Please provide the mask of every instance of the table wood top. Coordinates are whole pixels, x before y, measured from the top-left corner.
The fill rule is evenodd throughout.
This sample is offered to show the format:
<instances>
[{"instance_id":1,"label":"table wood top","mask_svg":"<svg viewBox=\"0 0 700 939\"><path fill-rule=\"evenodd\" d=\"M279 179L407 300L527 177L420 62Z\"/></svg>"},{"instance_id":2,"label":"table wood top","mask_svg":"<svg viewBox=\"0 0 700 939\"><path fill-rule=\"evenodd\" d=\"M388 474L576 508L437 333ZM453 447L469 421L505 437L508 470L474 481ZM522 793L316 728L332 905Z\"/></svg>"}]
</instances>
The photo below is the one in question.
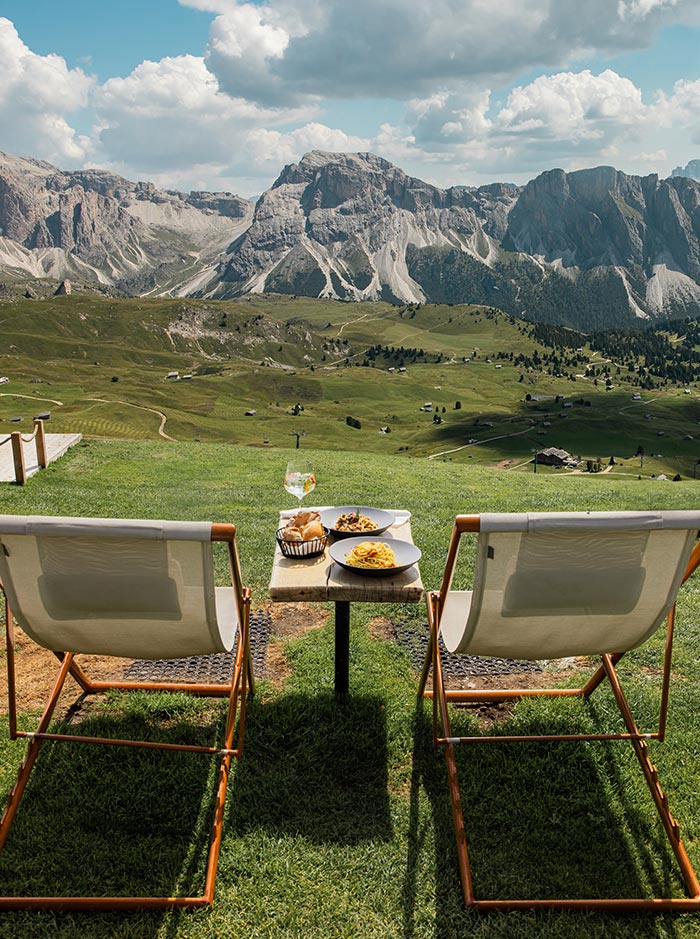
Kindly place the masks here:
<instances>
[{"instance_id":1,"label":"table wood top","mask_svg":"<svg viewBox=\"0 0 700 939\"><path fill-rule=\"evenodd\" d=\"M322 555L309 559L284 557L277 544L275 552L269 590L271 600L293 602L300 601L311 602L334 601L387 602L418 603L423 595L423 586L418 564L395 576L369 577L347 571L331 559L327 548ZM413 543L409 518L397 512L397 522L382 535ZM280 515L280 527L286 522L286 518Z\"/></svg>"}]
</instances>

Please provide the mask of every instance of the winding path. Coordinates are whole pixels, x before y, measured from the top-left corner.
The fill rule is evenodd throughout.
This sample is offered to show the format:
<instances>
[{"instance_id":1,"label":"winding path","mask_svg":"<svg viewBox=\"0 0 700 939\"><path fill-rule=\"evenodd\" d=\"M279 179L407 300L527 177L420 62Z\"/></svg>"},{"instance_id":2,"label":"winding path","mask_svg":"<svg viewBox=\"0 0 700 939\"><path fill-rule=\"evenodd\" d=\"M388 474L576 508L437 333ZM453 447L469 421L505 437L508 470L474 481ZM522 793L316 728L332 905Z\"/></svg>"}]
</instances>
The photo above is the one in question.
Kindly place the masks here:
<instances>
[{"instance_id":1,"label":"winding path","mask_svg":"<svg viewBox=\"0 0 700 939\"><path fill-rule=\"evenodd\" d=\"M498 435L491 438L486 438L475 443L471 443L437 453L428 455L427 459L431 460L448 454L460 451L467 448L484 444L496 440L524 435L533 432L533 427L529 427L524 430L507 434Z\"/></svg>"},{"instance_id":2,"label":"winding path","mask_svg":"<svg viewBox=\"0 0 700 939\"><path fill-rule=\"evenodd\" d=\"M0 396L8 396L12 397L23 398L35 401L47 401L55 404L58 406L63 406L63 402L55 399L51 399L46 397L41 397L23 394L15 393L10 393L6 392L4 393L0 393Z\"/></svg>"},{"instance_id":3,"label":"winding path","mask_svg":"<svg viewBox=\"0 0 700 939\"><path fill-rule=\"evenodd\" d=\"M368 312L356 318L341 324L337 334L337 338L341 336L345 327L349 325L354 324L374 315L375 317L379 315L377 313L373 314Z\"/></svg>"},{"instance_id":4,"label":"winding path","mask_svg":"<svg viewBox=\"0 0 700 939\"><path fill-rule=\"evenodd\" d=\"M156 409L151 408L130 403L122 400L111 399L90 398L86 400L102 403L112 404L116 403L147 411L155 414L161 418L160 424L157 431L160 436L170 441L177 442L175 438L165 433L164 428L168 417L162 412Z\"/></svg>"}]
</instances>

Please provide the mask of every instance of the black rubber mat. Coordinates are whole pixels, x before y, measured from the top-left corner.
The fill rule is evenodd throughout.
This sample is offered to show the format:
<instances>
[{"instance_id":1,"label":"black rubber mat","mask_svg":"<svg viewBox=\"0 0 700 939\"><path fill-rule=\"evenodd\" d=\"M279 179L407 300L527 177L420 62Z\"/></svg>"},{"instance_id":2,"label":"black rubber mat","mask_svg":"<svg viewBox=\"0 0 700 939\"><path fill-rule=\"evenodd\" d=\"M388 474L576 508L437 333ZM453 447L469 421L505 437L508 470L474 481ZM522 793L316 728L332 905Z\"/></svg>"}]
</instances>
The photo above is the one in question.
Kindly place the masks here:
<instances>
[{"instance_id":1,"label":"black rubber mat","mask_svg":"<svg viewBox=\"0 0 700 939\"><path fill-rule=\"evenodd\" d=\"M150 660L135 660L128 668L125 675L126 680L187 682L196 683L224 683L230 681L233 672L234 652L213 654L174 659ZM250 641L254 675L259 678L264 677L267 647L271 629L271 617L268 611L260 611L251 615L250 626Z\"/></svg>"},{"instance_id":2,"label":"black rubber mat","mask_svg":"<svg viewBox=\"0 0 700 939\"><path fill-rule=\"evenodd\" d=\"M447 652L440 638L441 657L444 676L452 678L466 678L472 676L508 674L527 672L541 672L542 668L537 662L469 655L454 655ZM429 636L428 624L394 624L394 632L398 644L408 652L413 666L417 671L421 671L425 659Z\"/></svg>"}]
</instances>

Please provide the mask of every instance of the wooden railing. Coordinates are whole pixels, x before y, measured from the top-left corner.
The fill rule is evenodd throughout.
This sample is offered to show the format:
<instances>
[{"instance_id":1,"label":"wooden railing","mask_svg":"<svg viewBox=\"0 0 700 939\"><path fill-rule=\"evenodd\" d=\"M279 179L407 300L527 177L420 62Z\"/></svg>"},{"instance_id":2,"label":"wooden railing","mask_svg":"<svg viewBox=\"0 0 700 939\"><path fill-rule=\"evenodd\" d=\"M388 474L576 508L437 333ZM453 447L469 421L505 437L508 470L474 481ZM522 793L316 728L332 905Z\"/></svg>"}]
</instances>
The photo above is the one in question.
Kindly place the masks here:
<instances>
[{"instance_id":1,"label":"wooden railing","mask_svg":"<svg viewBox=\"0 0 700 939\"><path fill-rule=\"evenodd\" d=\"M34 432L30 435L23 435L19 432L14 432L0 442L0 446L10 442L12 450L16 483L23 486L27 480L26 468L23 443L29 443L34 440L36 441L37 464L41 469L46 468L48 461L46 447L46 443L43 420L34 419Z\"/></svg>"}]
</instances>

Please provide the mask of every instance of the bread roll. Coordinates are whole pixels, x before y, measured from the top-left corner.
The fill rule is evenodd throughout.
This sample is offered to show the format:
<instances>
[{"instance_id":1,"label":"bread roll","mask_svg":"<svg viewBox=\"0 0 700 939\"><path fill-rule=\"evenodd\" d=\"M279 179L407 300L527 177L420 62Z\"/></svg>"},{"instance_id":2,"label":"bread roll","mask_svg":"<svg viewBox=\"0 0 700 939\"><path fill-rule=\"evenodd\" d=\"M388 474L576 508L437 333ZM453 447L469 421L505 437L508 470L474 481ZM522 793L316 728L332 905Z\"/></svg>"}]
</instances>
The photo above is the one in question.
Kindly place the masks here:
<instances>
[{"instance_id":1,"label":"bread roll","mask_svg":"<svg viewBox=\"0 0 700 939\"><path fill-rule=\"evenodd\" d=\"M291 542L300 542L304 540L302 532L295 528L288 526L284 530L282 537L284 541Z\"/></svg>"},{"instance_id":2,"label":"bread roll","mask_svg":"<svg viewBox=\"0 0 700 939\"><path fill-rule=\"evenodd\" d=\"M302 530L302 535L304 542L315 538L322 538L324 533L323 528L319 520L311 520Z\"/></svg>"}]
</instances>

